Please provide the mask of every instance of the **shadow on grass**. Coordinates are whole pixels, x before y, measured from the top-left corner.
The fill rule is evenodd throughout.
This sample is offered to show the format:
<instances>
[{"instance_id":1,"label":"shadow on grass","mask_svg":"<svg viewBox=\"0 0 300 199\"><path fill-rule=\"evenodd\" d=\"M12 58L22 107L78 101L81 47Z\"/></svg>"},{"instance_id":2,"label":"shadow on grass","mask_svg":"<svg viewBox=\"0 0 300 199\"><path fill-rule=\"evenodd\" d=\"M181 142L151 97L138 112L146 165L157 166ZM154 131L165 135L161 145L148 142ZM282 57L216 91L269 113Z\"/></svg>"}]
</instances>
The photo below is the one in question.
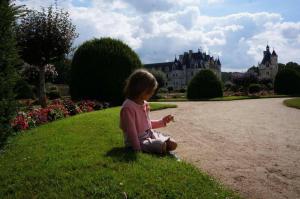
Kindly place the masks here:
<instances>
[{"instance_id":1,"label":"shadow on grass","mask_svg":"<svg viewBox=\"0 0 300 199\"><path fill-rule=\"evenodd\" d=\"M116 161L125 162L131 162L136 161L137 157L137 154L132 149L123 147L114 147L106 153L106 156L111 158Z\"/></svg>"},{"instance_id":2,"label":"shadow on grass","mask_svg":"<svg viewBox=\"0 0 300 199\"><path fill-rule=\"evenodd\" d=\"M137 153L132 150L131 148L119 147L115 147L113 148L107 152L105 156L108 157L112 158L114 161L125 162L129 163L137 160ZM174 152L170 152L166 154L162 154L150 153L142 152L144 153L155 157L160 158L168 157L173 158L178 160L179 159L175 153Z\"/></svg>"}]
</instances>

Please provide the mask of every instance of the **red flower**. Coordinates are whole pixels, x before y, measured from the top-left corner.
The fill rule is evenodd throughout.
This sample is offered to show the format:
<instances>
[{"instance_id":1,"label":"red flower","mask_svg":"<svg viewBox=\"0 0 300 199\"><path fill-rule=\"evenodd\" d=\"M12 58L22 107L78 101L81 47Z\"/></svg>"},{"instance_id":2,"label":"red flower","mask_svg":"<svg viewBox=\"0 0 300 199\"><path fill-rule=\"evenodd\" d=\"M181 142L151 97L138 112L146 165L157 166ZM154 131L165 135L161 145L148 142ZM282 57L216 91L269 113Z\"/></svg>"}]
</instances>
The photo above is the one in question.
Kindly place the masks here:
<instances>
[{"instance_id":1,"label":"red flower","mask_svg":"<svg viewBox=\"0 0 300 199\"><path fill-rule=\"evenodd\" d=\"M12 128L16 130L16 131L25 130L29 128L28 122L26 116L26 114L24 113L18 113L18 114L15 119L12 120L11 124Z\"/></svg>"}]
</instances>

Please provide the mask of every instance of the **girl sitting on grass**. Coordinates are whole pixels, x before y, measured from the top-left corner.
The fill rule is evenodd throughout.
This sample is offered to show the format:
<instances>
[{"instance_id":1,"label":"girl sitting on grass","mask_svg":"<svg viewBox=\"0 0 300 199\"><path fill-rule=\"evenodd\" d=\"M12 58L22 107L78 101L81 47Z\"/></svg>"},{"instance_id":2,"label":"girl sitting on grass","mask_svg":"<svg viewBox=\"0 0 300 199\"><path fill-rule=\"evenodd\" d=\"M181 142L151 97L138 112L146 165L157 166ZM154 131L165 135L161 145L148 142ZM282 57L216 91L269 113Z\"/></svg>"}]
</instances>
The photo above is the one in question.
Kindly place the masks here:
<instances>
[{"instance_id":1,"label":"girl sitting on grass","mask_svg":"<svg viewBox=\"0 0 300 199\"><path fill-rule=\"evenodd\" d=\"M149 114L150 110L149 104L147 102L151 97L154 93L157 88L157 82L154 76L149 72L145 70L140 69L133 72L126 81L126 85L124 91L127 98L124 102L121 109L120 116L120 126L124 133L125 146L130 147L136 151L140 151L152 153L166 154L168 152L176 149L177 143L173 139L158 132L153 130L154 129L167 126L165 125L173 120L173 116L169 115L165 116L160 120L150 120Z\"/></svg>"}]
</instances>

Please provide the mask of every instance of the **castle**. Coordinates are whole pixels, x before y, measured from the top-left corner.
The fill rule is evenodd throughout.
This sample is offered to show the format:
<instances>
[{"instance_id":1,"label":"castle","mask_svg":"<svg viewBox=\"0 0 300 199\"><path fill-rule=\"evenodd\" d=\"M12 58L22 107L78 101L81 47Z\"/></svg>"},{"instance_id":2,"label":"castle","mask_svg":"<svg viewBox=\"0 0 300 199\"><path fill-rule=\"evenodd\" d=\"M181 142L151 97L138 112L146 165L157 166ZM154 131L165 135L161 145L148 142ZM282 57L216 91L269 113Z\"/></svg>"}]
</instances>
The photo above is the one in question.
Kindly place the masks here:
<instances>
[{"instance_id":1,"label":"castle","mask_svg":"<svg viewBox=\"0 0 300 199\"><path fill-rule=\"evenodd\" d=\"M179 57L177 60L176 55L173 62L169 62L149 64L144 64L145 68L149 69L160 70L166 74L167 80L165 87L173 89L173 90L186 89L189 82L193 77L196 74L203 69L209 69L214 72L214 73L221 81L221 64L219 58L217 59L207 54L202 52L198 48L198 52L194 52L190 50L182 55L179 55Z\"/></svg>"},{"instance_id":2,"label":"castle","mask_svg":"<svg viewBox=\"0 0 300 199\"><path fill-rule=\"evenodd\" d=\"M263 79L265 78L274 80L276 75L278 71L278 57L274 49L272 53L271 53L268 44L266 47L266 51L263 52L264 55L262 60L261 63L258 64L259 73L258 75L259 79Z\"/></svg>"}]
</instances>

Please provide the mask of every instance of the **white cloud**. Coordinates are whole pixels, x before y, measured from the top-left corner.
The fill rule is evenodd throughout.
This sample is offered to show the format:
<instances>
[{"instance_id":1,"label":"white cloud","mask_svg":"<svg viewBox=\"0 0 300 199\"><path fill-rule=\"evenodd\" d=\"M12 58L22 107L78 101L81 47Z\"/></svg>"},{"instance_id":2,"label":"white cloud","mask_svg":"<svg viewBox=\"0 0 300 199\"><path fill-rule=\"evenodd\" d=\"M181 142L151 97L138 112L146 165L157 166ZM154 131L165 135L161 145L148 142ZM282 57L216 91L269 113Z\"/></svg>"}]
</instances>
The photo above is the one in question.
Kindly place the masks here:
<instances>
[{"instance_id":1,"label":"white cloud","mask_svg":"<svg viewBox=\"0 0 300 199\"><path fill-rule=\"evenodd\" d=\"M279 62L285 63L291 61L300 62L300 39L299 41L300 33L300 23L288 22L284 22L282 23L269 23L265 24L264 28L266 28L262 32L254 36L247 41L249 48L248 54L253 56L257 60L261 59L262 49L265 49L265 46L262 45L262 43L268 41L270 47L275 49L279 57Z\"/></svg>"},{"instance_id":2,"label":"white cloud","mask_svg":"<svg viewBox=\"0 0 300 199\"><path fill-rule=\"evenodd\" d=\"M138 27L140 22L140 17L129 17L123 14L115 12L106 12L102 10L95 8L90 9L86 8L87 9L81 9L73 8L71 15L72 18L79 29L83 26L90 26L90 30L85 28L78 32L84 32L86 33L91 31L94 37L98 37L109 36L115 38L121 39L128 43L134 48L138 48L141 44L140 38L135 38L135 34L139 31ZM84 41L89 38L83 38Z\"/></svg>"}]
</instances>

